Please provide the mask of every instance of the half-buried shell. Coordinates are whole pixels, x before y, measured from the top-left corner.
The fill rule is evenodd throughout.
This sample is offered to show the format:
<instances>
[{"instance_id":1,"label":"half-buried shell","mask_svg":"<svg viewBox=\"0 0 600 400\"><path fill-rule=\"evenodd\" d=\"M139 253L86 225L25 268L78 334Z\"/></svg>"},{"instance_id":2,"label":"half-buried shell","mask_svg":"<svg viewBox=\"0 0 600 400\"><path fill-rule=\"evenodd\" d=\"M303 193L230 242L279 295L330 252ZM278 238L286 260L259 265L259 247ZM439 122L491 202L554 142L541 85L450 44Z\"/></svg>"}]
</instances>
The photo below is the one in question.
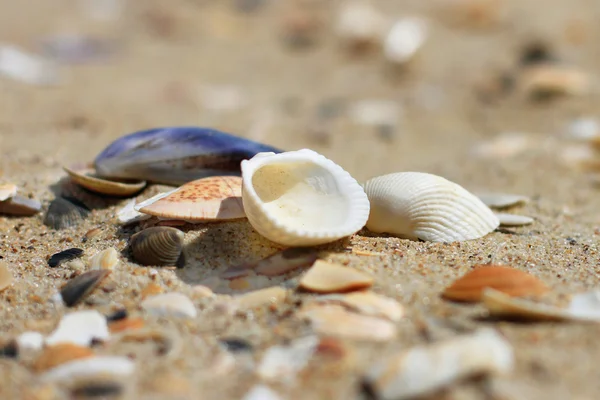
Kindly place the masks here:
<instances>
[{"instance_id":1,"label":"half-buried shell","mask_svg":"<svg viewBox=\"0 0 600 400\"><path fill-rule=\"evenodd\" d=\"M114 180L108 180L97 177L92 169L74 170L63 166L64 170L75 183L93 192L106 195L122 197L126 196L130 196L141 191L146 185L146 181Z\"/></svg>"},{"instance_id":2,"label":"half-buried shell","mask_svg":"<svg viewBox=\"0 0 600 400\"><path fill-rule=\"evenodd\" d=\"M385 175L370 179L363 185L371 204L371 210L366 227L373 232L384 232L411 239L421 239L426 241L443 242L463 241L480 238L493 231L499 226L499 220L489 208L478 198L459 185L439 176L417 172L404 172Z\"/></svg>"},{"instance_id":3,"label":"half-buried shell","mask_svg":"<svg viewBox=\"0 0 600 400\"><path fill-rule=\"evenodd\" d=\"M309 246L332 242L355 233L363 227L369 215L369 202L365 193L357 181L337 164L312 150L303 150L280 153L261 153L252 158L241 162L243 184L242 191L243 205L249 221L256 231L273 242L288 246Z\"/></svg>"},{"instance_id":4,"label":"half-buried shell","mask_svg":"<svg viewBox=\"0 0 600 400\"><path fill-rule=\"evenodd\" d=\"M143 265L152 265L161 266L170 265L181 266L184 261L182 253L184 236L183 232L177 229L170 227L158 226L160 227L153 227L140 231L132 236L129 245L135 261Z\"/></svg>"},{"instance_id":5,"label":"half-buried shell","mask_svg":"<svg viewBox=\"0 0 600 400\"><path fill-rule=\"evenodd\" d=\"M211 221L219 221L246 218L242 202L242 178L234 176L215 176L201 179L187 183L164 197L153 198L135 207L140 212L166 219L183 220L190 222Z\"/></svg>"}]
</instances>

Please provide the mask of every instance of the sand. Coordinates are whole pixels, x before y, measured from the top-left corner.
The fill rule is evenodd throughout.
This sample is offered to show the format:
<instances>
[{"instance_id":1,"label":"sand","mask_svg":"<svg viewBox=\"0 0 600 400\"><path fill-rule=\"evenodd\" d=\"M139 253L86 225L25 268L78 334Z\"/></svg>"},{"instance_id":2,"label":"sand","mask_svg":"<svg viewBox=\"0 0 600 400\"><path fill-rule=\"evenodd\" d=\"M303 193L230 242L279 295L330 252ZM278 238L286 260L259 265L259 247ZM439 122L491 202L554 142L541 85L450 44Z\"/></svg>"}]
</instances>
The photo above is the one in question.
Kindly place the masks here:
<instances>
[{"instance_id":1,"label":"sand","mask_svg":"<svg viewBox=\"0 0 600 400\"><path fill-rule=\"evenodd\" d=\"M13 286L0 294L0 331L5 342L28 329L50 334L66 310L48 300L74 272L68 268L48 268L47 256L69 247L82 247L88 257L110 246L122 252L136 227L121 228L114 215L128 201L99 199L68 184L61 166L89 162L111 141L127 133L152 127L182 125L210 126L286 149L311 148L336 161L359 180L395 171L423 171L441 175L473 191L493 191L527 195L531 201L510 211L535 218L533 225L493 233L474 241L446 244L410 241L363 231L345 241L319 247L321 257L371 273L377 279L373 290L394 298L406 307L406 318L397 324L399 337L386 343L343 341L353 354L338 361L317 357L292 383L276 382L271 386L285 399L358 399L362 372L372 362L401 349L485 326L497 327L515 349L516 366L509 375L492 379L460 381L431 399L594 399L600 396L598 325L573 323L519 323L487 320L483 306L454 304L439 298L443 288L475 265L490 262L509 265L533 273L553 289L546 300L560 302L568 295L600 287L598 242L600 210L597 189L589 175L560 163L560 151L569 143L562 135L573 118L597 114L598 95L574 96L538 103L514 93L482 101L478 89L499 71L514 71L520 48L538 37L551 45L553 53L569 65L592 73L600 61L596 42L600 4L592 1L500 2L507 12L497 21L478 28L450 21L434 2L373 2L389 15L417 14L431 18L431 36L417 59L401 74L390 70L378 49L361 56L349 56L331 32L333 6L323 5L325 22L315 44L295 50L280 37L286 2L273 2L250 14L233 12L231 2L170 1L168 9L159 1L130 4L118 20L92 21L72 1L33 1L0 3L0 39L36 53L40 39L62 32L94 35L115 44L114 52L102 60L60 67L61 81L57 86L37 86L0 78L0 179L16 183L23 193L43 201L44 211L29 218L0 217L0 256L16 277ZM129 355L138 363L130 397L144 399L240 399L258 380L251 367L224 368L216 342L222 337L245 337L255 348L250 357L258 361L266 348L310 332L310 327L293 317L303 293L272 309L231 315L226 312L230 294L242 293L221 285L212 299L195 296L191 288L233 264L261 259L279 249L258 235L245 220L225 224L185 226L188 263L182 270L139 267L124 253L107 289L98 291L75 309L96 309L106 314L121 307L144 317L147 327L176 334L182 349L170 359L160 355L152 342L110 342L97 348L98 354ZM61 389L41 384L30 366L36 354L25 354L17 360L0 359L0 398L61 399ZM193 298L199 312L194 320L146 316L138 309L142 289L152 282L169 291L179 291ZM69 189L95 210L80 226L62 231L53 231L41 223L48 205L58 191ZM344 112L352 102L367 99L392 100L398 107L397 125L390 136L355 122ZM503 157L474 155L474 147L502 134L517 132L530 144L517 154ZM215 110L202 98L203 88L230 84L246 98L238 110ZM281 278L262 278L253 283L265 287L296 280L300 272ZM165 188L153 186L136 197L142 200ZM380 256L356 256L351 249L384 253ZM85 233L96 227L101 233L84 242Z\"/></svg>"}]
</instances>

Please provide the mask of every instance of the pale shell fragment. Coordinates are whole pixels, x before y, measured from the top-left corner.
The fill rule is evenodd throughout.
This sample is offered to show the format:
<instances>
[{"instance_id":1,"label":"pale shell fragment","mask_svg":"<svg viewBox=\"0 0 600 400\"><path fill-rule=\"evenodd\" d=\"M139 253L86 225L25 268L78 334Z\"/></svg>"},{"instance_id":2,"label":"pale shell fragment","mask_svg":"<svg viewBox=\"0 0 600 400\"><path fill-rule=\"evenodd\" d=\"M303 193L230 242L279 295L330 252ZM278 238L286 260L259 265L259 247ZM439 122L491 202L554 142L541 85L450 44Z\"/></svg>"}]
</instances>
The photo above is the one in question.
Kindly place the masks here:
<instances>
[{"instance_id":1,"label":"pale shell fragment","mask_svg":"<svg viewBox=\"0 0 600 400\"><path fill-rule=\"evenodd\" d=\"M356 340L379 341L387 341L393 339L397 334L397 330L395 324L385 319L371 316L358 314L347 310L343 307L338 305L325 304L308 307L299 314L300 317L309 320L315 332L325 335L337 336Z\"/></svg>"},{"instance_id":2,"label":"pale shell fragment","mask_svg":"<svg viewBox=\"0 0 600 400\"><path fill-rule=\"evenodd\" d=\"M128 201L117 213L117 217L120 222L126 225L129 224L145 220L151 218L151 216L146 214L141 213L135 209L136 204L136 200L135 198Z\"/></svg>"},{"instance_id":3,"label":"pale shell fragment","mask_svg":"<svg viewBox=\"0 0 600 400\"><path fill-rule=\"evenodd\" d=\"M16 195L17 193L17 187L15 184L9 183L5 183L7 184L1 184L0 187L0 201L4 201Z\"/></svg>"},{"instance_id":4,"label":"pale shell fragment","mask_svg":"<svg viewBox=\"0 0 600 400\"><path fill-rule=\"evenodd\" d=\"M86 358L73 361L60 365L46 372L40 376L41 381L45 382L64 383L72 382L78 379L88 378L98 376L120 376L124 377L133 374L135 367L135 363L126 357L112 356L97 356Z\"/></svg>"},{"instance_id":5,"label":"pale shell fragment","mask_svg":"<svg viewBox=\"0 0 600 400\"><path fill-rule=\"evenodd\" d=\"M284 302L287 299L288 291L278 286L274 286L240 295L235 297L234 301L240 310L249 310L271 304L276 304Z\"/></svg>"},{"instance_id":6,"label":"pale shell fragment","mask_svg":"<svg viewBox=\"0 0 600 400\"><path fill-rule=\"evenodd\" d=\"M369 201L362 188L350 174L332 161L311 150L302 150L279 153L259 153L251 159L242 161L241 165L243 181L242 193L244 208L250 223L259 234L276 243L287 246L309 246L332 242L356 233L363 227L368 217L369 209Z\"/></svg>"},{"instance_id":7,"label":"pale shell fragment","mask_svg":"<svg viewBox=\"0 0 600 400\"><path fill-rule=\"evenodd\" d=\"M192 301L182 293L172 293L167 293L155 295L147 298L141 303L142 308L146 310L147 312L158 315L173 315L181 317L195 318L197 314L197 311Z\"/></svg>"},{"instance_id":8,"label":"pale shell fragment","mask_svg":"<svg viewBox=\"0 0 600 400\"><path fill-rule=\"evenodd\" d=\"M539 321L563 321L600 322L600 291L597 290L576 295L572 299L568 307L564 308L557 307L521 299L513 298L493 289L488 288L484 290L482 297L482 302L487 308L491 316L521 319Z\"/></svg>"},{"instance_id":9,"label":"pale shell fragment","mask_svg":"<svg viewBox=\"0 0 600 400\"><path fill-rule=\"evenodd\" d=\"M428 29L427 23L424 19L417 17L405 17L394 23L385 40L384 45L384 54L387 60L396 64L403 64L411 60L418 51L423 45L427 39Z\"/></svg>"},{"instance_id":10,"label":"pale shell fragment","mask_svg":"<svg viewBox=\"0 0 600 400\"><path fill-rule=\"evenodd\" d=\"M282 345L273 346L267 349L257 369L258 375L265 380L270 380L293 379L297 373L307 365L314 353L318 345L319 341L318 336L307 336L302 338L296 339L286 346Z\"/></svg>"},{"instance_id":11,"label":"pale shell fragment","mask_svg":"<svg viewBox=\"0 0 600 400\"><path fill-rule=\"evenodd\" d=\"M591 77L586 73L580 70L563 66L546 64L535 65L530 66L524 70L518 84L520 91L525 94L531 96L566 95L583 95L589 93L592 83Z\"/></svg>"},{"instance_id":12,"label":"pale shell fragment","mask_svg":"<svg viewBox=\"0 0 600 400\"><path fill-rule=\"evenodd\" d=\"M500 193L476 193L477 196L487 207L499 209L507 208L527 203L530 201L529 197L523 195L519 195Z\"/></svg>"},{"instance_id":13,"label":"pale shell fragment","mask_svg":"<svg viewBox=\"0 0 600 400\"><path fill-rule=\"evenodd\" d=\"M342 292L367 288L371 286L374 281L373 277L361 271L351 268L321 260L317 260L301 279L300 283L300 287L306 290L319 293L325 293Z\"/></svg>"},{"instance_id":14,"label":"pale shell fragment","mask_svg":"<svg viewBox=\"0 0 600 400\"><path fill-rule=\"evenodd\" d=\"M373 232L384 232L415 240L419 239L437 242L449 242L469 240L480 238L493 231L499 226L499 220L489 208L475 196L459 185L439 176L417 172L404 172L385 175L370 179L363 185L371 203L371 212L366 227Z\"/></svg>"},{"instance_id":15,"label":"pale shell fragment","mask_svg":"<svg viewBox=\"0 0 600 400\"><path fill-rule=\"evenodd\" d=\"M6 214L20 216L30 216L35 214L41 210L42 204L38 200L25 197L17 194L11 197L4 201L0 201L0 214Z\"/></svg>"},{"instance_id":16,"label":"pale shell fragment","mask_svg":"<svg viewBox=\"0 0 600 400\"><path fill-rule=\"evenodd\" d=\"M189 182L165 196L161 196L155 200L144 202L143 206L136 207L140 212L167 219L182 220L193 222L198 221L221 221L245 218L241 196L242 178L235 176L213 176Z\"/></svg>"},{"instance_id":17,"label":"pale shell fragment","mask_svg":"<svg viewBox=\"0 0 600 400\"><path fill-rule=\"evenodd\" d=\"M532 224L535 220L532 218L527 216L505 213L494 213L498 218L500 222L500 226L510 226L508 227L517 226L522 226Z\"/></svg>"},{"instance_id":18,"label":"pale shell fragment","mask_svg":"<svg viewBox=\"0 0 600 400\"><path fill-rule=\"evenodd\" d=\"M267 386L260 384L258 384L251 389L250 389L248 393L243 397L243 400L281 400L280 396Z\"/></svg>"},{"instance_id":19,"label":"pale shell fragment","mask_svg":"<svg viewBox=\"0 0 600 400\"><path fill-rule=\"evenodd\" d=\"M114 270L119 264L119 259L117 251L115 248L111 247L95 254L94 256L90 258L90 269L97 269Z\"/></svg>"},{"instance_id":20,"label":"pale shell fragment","mask_svg":"<svg viewBox=\"0 0 600 400\"><path fill-rule=\"evenodd\" d=\"M344 3L338 14L335 29L338 36L352 47L356 47L372 45L376 44L383 39L387 25L387 19L385 15L374 7L368 2L360 0L353 1Z\"/></svg>"},{"instance_id":21,"label":"pale shell fragment","mask_svg":"<svg viewBox=\"0 0 600 400\"><path fill-rule=\"evenodd\" d=\"M96 193L114 196L130 196L141 191L146 185L146 181L122 181L108 180L96 177L93 170L89 169L79 170L75 170L65 167L63 168L74 182L87 189Z\"/></svg>"},{"instance_id":22,"label":"pale shell fragment","mask_svg":"<svg viewBox=\"0 0 600 400\"><path fill-rule=\"evenodd\" d=\"M28 331L20 334L16 339L20 351L27 349L35 351L39 350L43 347L44 343L44 337L41 333L34 331Z\"/></svg>"},{"instance_id":23,"label":"pale shell fragment","mask_svg":"<svg viewBox=\"0 0 600 400\"><path fill-rule=\"evenodd\" d=\"M494 330L486 328L472 334L462 336L425 346L418 346L393 356L388 359L373 366L366 374L366 383L380 400L390 400L411 399L419 396L433 393L456 380L477 375L502 374L510 372L514 365L514 354L510 343Z\"/></svg>"},{"instance_id":24,"label":"pale shell fragment","mask_svg":"<svg viewBox=\"0 0 600 400\"><path fill-rule=\"evenodd\" d=\"M30 84L37 85L53 85L58 83L60 77L57 65L43 58L25 52L16 47L0 44L0 74L7 77Z\"/></svg>"},{"instance_id":25,"label":"pale shell fragment","mask_svg":"<svg viewBox=\"0 0 600 400\"><path fill-rule=\"evenodd\" d=\"M5 262L0 262L0 292L1 292L6 289L12 284L13 280L13 276L10 270Z\"/></svg>"},{"instance_id":26,"label":"pale shell fragment","mask_svg":"<svg viewBox=\"0 0 600 400\"><path fill-rule=\"evenodd\" d=\"M330 295L318 297L313 301L329 303L327 302L339 303L354 312L365 315L385 318L391 321L396 322L402 319L404 315L404 308L394 299L368 291L358 291L342 295Z\"/></svg>"},{"instance_id":27,"label":"pale shell fragment","mask_svg":"<svg viewBox=\"0 0 600 400\"><path fill-rule=\"evenodd\" d=\"M67 314L62 317L57 328L46 340L46 345L54 345L60 343L71 343L83 346L89 346L93 340L98 340L103 341L107 340L110 336L105 316L94 310L86 310Z\"/></svg>"}]
</instances>

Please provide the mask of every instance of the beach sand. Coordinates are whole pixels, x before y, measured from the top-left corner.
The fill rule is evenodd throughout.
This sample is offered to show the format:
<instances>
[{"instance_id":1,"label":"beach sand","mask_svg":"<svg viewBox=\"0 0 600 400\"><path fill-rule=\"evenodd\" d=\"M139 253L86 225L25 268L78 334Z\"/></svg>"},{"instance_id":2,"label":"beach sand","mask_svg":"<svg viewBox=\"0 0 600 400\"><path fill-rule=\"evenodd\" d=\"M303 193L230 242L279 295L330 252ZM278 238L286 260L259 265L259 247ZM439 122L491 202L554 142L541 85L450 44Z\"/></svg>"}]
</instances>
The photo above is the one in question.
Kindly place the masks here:
<instances>
[{"instance_id":1,"label":"beach sand","mask_svg":"<svg viewBox=\"0 0 600 400\"><path fill-rule=\"evenodd\" d=\"M498 1L506 13L480 27L452 20L437 2L372 2L389 16L421 15L430 19L430 35L421 52L404 71L393 71L377 48L362 55L349 55L331 30L337 2L316 2L325 19L312 45L297 49L281 38L288 2L269 1L254 13L235 12L233 1L130 2L119 19L96 20L86 17L75 1L0 2L0 38L3 44L13 44L36 54L41 39L59 33L89 34L112 44L112 52L87 63L60 66L61 80L56 86L35 86L4 77L0 79L0 177L43 203L43 211L31 218L0 217L0 255L14 275L14 285L0 294L0 332L5 343L27 330L49 334L68 310L49 301L74 272L67 267L48 268L47 257L70 246L85 249L85 258L111 246L123 253L104 290L98 290L75 310L94 309L106 314L125 306L132 316L143 316L147 328L172 334L181 348L167 357L158 353L152 341L110 341L95 348L97 354L130 356L137 364L127 398L154 399L239 399L260 380L254 372L266 348L311 333L311 327L294 317L300 301L314 295L294 292L286 302L247 313L227 313L230 296L240 293L221 281L213 297L201 298L191 286L206 282L229 265L259 260L280 248L258 235L246 221L184 226L187 262L184 269L140 267L130 260L126 241L139 227L121 227L115 215L128 199L107 200L85 193L67 181L62 165L87 164L114 139L137 130L165 126L208 126L290 150L309 147L338 163L360 181L389 172L420 171L441 175L474 192L491 191L530 196L530 202L509 211L535 218L532 225L494 232L480 239L450 244L410 241L363 230L346 240L319 247L320 257L371 273L376 281L373 291L391 297L404 306L407 316L397 323L398 337L382 342L339 340L348 349L344 358L313 357L305 369L288 380L266 382L284 399L359 399L361 378L369 365L396 351L484 327L498 328L515 350L515 367L508 375L477 380L459 380L429 399L597 399L600 395L598 324L570 323L521 323L489 320L483 306L456 304L439 297L444 288L475 265L493 263L509 265L537 276L552 288L545 301L563 303L568 295L600 287L598 243L600 224L600 202L592 175L561 163L561 151L572 142L564 135L573 119L598 115L598 93L534 102L516 91L480 93L502 72L517 73L521 49L531 41L542 39L567 66L594 73L600 64L596 40L600 35L600 3L589 1ZM31 366L38 353L29 352L16 359L0 359L0 399L55 399L64 395L63 389L41 382ZM190 296L199 312L195 319L148 316L139 309L143 289L152 283ZM57 232L42 224L49 203L60 190L69 190L94 209L90 217L75 227ZM396 126L384 128L356 124L349 109L358 100L389 100L398 107ZM229 367L217 342L224 337L243 337L255 346L248 359ZM483 153L480 146L506 134L517 135L522 146L509 154ZM252 289L295 281L303 270L282 277L254 279ZM210 89L236 88L217 110ZM152 186L137 196L140 201L165 188ZM83 242L86 232L98 228L101 233ZM381 253L373 256L354 254L358 251Z\"/></svg>"}]
</instances>

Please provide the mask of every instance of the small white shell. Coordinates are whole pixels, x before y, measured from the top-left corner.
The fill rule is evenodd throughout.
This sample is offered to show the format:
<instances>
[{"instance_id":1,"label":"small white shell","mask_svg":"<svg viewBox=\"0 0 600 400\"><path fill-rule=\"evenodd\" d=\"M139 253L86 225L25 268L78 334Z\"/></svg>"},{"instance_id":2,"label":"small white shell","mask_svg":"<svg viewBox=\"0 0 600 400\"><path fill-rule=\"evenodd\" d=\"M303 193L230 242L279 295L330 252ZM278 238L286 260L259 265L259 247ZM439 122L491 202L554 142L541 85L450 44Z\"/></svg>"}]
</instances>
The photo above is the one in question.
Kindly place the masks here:
<instances>
[{"instance_id":1,"label":"small white shell","mask_svg":"<svg viewBox=\"0 0 600 400\"><path fill-rule=\"evenodd\" d=\"M482 237L499 227L499 220L494 214L482 201L462 187L439 176L417 172L403 172L385 175L370 179L363 185L371 204L371 211L366 227L373 232L384 232L412 239L418 239L437 242L448 242L469 240Z\"/></svg>"},{"instance_id":2,"label":"small white shell","mask_svg":"<svg viewBox=\"0 0 600 400\"><path fill-rule=\"evenodd\" d=\"M427 38L428 28L426 21L418 17L407 17L395 22L387 36L384 43L384 53L387 60L393 63L399 64L403 64L411 60L412 58L423 45Z\"/></svg>"},{"instance_id":3,"label":"small white shell","mask_svg":"<svg viewBox=\"0 0 600 400\"><path fill-rule=\"evenodd\" d=\"M311 150L302 150L279 153L259 153L251 159L242 161L241 166L243 182L242 191L243 204L249 221L256 231L271 241L287 246L309 246L332 242L355 233L365 225L369 214L369 201L362 188L352 176L332 161Z\"/></svg>"}]
</instances>

